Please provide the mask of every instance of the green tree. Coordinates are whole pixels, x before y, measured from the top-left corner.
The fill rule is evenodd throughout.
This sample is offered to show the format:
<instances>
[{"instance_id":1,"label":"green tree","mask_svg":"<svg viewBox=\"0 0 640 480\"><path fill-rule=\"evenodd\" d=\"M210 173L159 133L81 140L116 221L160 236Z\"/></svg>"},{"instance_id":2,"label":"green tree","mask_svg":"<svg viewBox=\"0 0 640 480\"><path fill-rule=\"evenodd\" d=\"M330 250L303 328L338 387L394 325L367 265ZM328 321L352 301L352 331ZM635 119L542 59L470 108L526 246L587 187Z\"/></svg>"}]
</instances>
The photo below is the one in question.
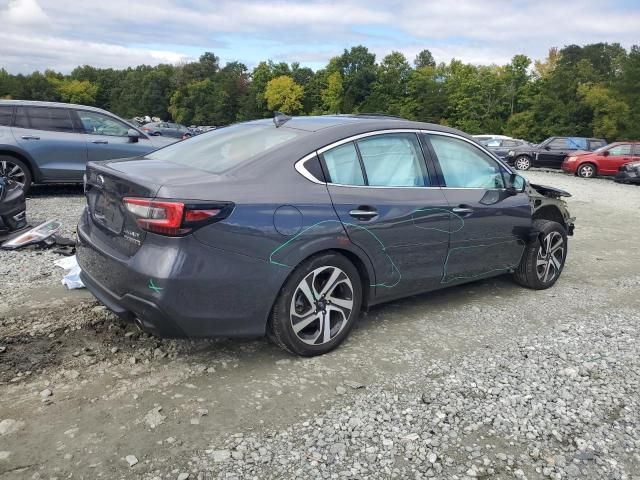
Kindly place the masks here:
<instances>
[{"instance_id":1,"label":"green tree","mask_svg":"<svg viewBox=\"0 0 640 480\"><path fill-rule=\"evenodd\" d=\"M401 111L402 116L415 120L434 123L440 123L444 117L448 104L446 85L446 80L443 71L434 66L426 66L414 70L409 77L407 84L407 94L406 99Z\"/></svg>"},{"instance_id":2,"label":"green tree","mask_svg":"<svg viewBox=\"0 0 640 480\"><path fill-rule=\"evenodd\" d=\"M340 71L343 78L343 85L344 91L341 111L345 113L351 113L358 110L371 92L372 85L376 78L376 73L375 54L369 52L366 47L360 45L347 50L345 49L342 55L335 60L335 65Z\"/></svg>"},{"instance_id":3,"label":"green tree","mask_svg":"<svg viewBox=\"0 0 640 480\"><path fill-rule=\"evenodd\" d=\"M302 105L301 101L304 94L304 88L296 83L290 76L282 75L269 81L266 87L264 96L267 102L267 105L270 110L277 110L287 114L293 114L297 113L302 109Z\"/></svg>"},{"instance_id":4,"label":"green tree","mask_svg":"<svg viewBox=\"0 0 640 480\"><path fill-rule=\"evenodd\" d=\"M418 53L414 60L414 65L417 70L424 67L436 67L436 63L434 58L432 54L427 48Z\"/></svg>"},{"instance_id":5,"label":"green tree","mask_svg":"<svg viewBox=\"0 0 640 480\"><path fill-rule=\"evenodd\" d=\"M340 113L340 108L342 104L343 87L341 75L337 72L334 72L328 76L326 88L321 91L323 111L329 113Z\"/></svg>"},{"instance_id":6,"label":"green tree","mask_svg":"<svg viewBox=\"0 0 640 480\"><path fill-rule=\"evenodd\" d=\"M407 89L407 83L412 69L404 55L399 52L394 52L384 57L380 65L377 70L377 77L372 86L372 92L362 106L365 111L386 113L395 115L399 115L405 100Z\"/></svg>"},{"instance_id":7,"label":"green tree","mask_svg":"<svg viewBox=\"0 0 640 480\"><path fill-rule=\"evenodd\" d=\"M95 103L98 87L94 84L85 80L81 81L77 80L64 80L59 83L57 90L62 101L76 104L91 105Z\"/></svg>"},{"instance_id":8,"label":"green tree","mask_svg":"<svg viewBox=\"0 0 640 480\"><path fill-rule=\"evenodd\" d=\"M629 106L622 100L616 97L612 90L603 85L585 85L578 86L578 95L587 105L593 109L592 131L594 136L602 137L610 140L618 138L626 131L629 120L630 110Z\"/></svg>"}]
</instances>

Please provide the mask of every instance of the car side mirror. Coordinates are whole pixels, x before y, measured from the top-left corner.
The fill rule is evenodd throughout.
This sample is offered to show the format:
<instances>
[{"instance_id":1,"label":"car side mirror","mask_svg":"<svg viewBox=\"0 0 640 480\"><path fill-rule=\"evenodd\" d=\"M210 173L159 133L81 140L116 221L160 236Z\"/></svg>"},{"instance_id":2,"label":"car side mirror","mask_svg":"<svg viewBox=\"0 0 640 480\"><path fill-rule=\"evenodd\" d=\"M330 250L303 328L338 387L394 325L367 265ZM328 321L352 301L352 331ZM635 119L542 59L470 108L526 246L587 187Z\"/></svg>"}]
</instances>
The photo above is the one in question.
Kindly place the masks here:
<instances>
[{"instance_id":1,"label":"car side mirror","mask_svg":"<svg viewBox=\"0 0 640 480\"><path fill-rule=\"evenodd\" d=\"M508 180L507 191L515 195L516 194L524 192L526 188L526 180L522 176L512 173L510 175Z\"/></svg>"},{"instance_id":2,"label":"car side mirror","mask_svg":"<svg viewBox=\"0 0 640 480\"><path fill-rule=\"evenodd\" d=\"M547 145L543 148L548 151L549 149L550 151L550 146L548 145Z\"/></svg>"},{"instance_id":3,"label":"car side mirror","mask_svg":"<svg viewBox=\"0 0 640 480\"><path fill-rule=\"evenodd\" d=\"M136 143L138 142L140 137L140 133L137 130L133 129L129 129L127 133L128 138L129 136L129 141L132 143Z\"/></svg>"},{"instance_id":4,"label":"car side mirror","mask_svg":"<svg viewBox=\"0 0 640 480\"><path fill-rule=\"evenodd\" d=\"M606 157L610 155L610 153L607 149L606 151L602 152L602 156Z\"/></svg>"}]
</instances>

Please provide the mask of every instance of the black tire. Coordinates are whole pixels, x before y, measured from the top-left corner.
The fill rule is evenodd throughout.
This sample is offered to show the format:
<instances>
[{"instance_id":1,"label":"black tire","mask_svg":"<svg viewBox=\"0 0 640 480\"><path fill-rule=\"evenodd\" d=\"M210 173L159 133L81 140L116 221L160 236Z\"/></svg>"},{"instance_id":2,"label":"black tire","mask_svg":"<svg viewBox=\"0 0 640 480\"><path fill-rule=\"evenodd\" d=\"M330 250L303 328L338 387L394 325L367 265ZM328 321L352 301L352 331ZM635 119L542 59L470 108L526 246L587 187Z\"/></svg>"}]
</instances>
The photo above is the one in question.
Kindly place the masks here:
<instances>
[{"instance_id":1,"label":"black tire","mask_svg":"<svg viewBox=\"0 0 640 480\"><path fill-rule=\"evenodd\" d=\"M340 254L327 252L309 258L296 268L284 284L274 305L268 327L268 336L277 345L294 354L307 357L324 354L336 348L348 335L360 314L362 298L362 287L358 270L349 260ZM317 292L323 285L324 276L331 277L333 272L338 272L338 280L323 299L327 314L317 302L313 305L308 300L308 296L304 295L302 285L310 276L315 284L309 291L315 299ZM305 319L319 316L298 332L294 331L294 316L301 320L295 325L306 323ZM348 309L340 307L329 299L353 303L348 315L338 313L338 309L345 313ZM328 318L329 340L324 342L324 328ZM316 329L318 333L318 341L323 336L322 343L311 344ZM303 315L291 314L292 307L300 309ZM324 286L330 278L326 278ZM306 283L308 289L311 283ZM341 295L347 299L338 298Z\"/></svg>"},{"instance_id":2,"label":"black tire","mask_svg":"<svg viewBox=\"0 0 640 480\"><path fill-rule=\"evenodd\" d=\"M32 175L29 166L23 161L12 156L0 155L0 175L5 176L22 184L25 194L30 190L32 183ZM15 171L17 167L18 171Z\"/></svg>"},{"instance_id":3,"label":"black tire","mask_svg":"<svg viewBox=\"0 0 640 480\"><path fill-rule=\"evenodd\" d=\"M516 157L514 161L514 167L518 170L529 170L531 166L531 160L528 156L524 155L523 155Z\"/></svg>"},{"instance_id":4,"label":"black tire","mask_svg":"<svg viewBox=\"0 0 640 480\"><path fill-rule=\"evenodd\" d=\"M522 286L532 289L540 290L549 288L555 284L562 272L566 260L568 249L567 234L565 228L559 223L548 220L533 220L533 228L539 232L537 239L526 246L520 264L513 275L515 281ZM561 239L561 243L562 252L560 256L558 250L553 248L557 239ZM539 260L548 262L542 265L537 264ZM547 252L550 245L552 252ZM549 243L545 242L549 238ZM555 260L551 260L552 255Z\"/></svg>"},{"instance_id":5,"label":"black tire","mask_svg":"<svg viewBox=\"0 0 640 480\"><path fill-rule=\"evenodd\" d=\"M582 163L576 171L576 175L582 178L594 178L597 174L597 166L592 163Z\"/></svg>"}]
</instances>

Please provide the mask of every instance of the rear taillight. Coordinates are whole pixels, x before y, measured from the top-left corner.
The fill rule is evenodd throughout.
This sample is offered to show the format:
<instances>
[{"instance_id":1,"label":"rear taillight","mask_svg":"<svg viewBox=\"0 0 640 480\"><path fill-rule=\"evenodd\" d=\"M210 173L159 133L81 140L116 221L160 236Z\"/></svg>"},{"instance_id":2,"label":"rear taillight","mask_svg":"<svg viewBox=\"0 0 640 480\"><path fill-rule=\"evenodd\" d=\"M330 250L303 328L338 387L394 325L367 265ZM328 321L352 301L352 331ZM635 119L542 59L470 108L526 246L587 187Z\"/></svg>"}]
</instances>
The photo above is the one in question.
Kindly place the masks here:
<instances>
[{"instance_id":1,"label":"rear taillight","mask_svg":"<svg viewBox=\"0 0 640 480\"><path fill-rule=\"evenodd\" d=\"M225 218L231 210L232 204L208 205L187 204L177 201L153 200L127 197L122 200L127 210L134 215L140 228L151 232L171 236L178 236L183 235L202 225Z\"/></svg>"}]
</instances>

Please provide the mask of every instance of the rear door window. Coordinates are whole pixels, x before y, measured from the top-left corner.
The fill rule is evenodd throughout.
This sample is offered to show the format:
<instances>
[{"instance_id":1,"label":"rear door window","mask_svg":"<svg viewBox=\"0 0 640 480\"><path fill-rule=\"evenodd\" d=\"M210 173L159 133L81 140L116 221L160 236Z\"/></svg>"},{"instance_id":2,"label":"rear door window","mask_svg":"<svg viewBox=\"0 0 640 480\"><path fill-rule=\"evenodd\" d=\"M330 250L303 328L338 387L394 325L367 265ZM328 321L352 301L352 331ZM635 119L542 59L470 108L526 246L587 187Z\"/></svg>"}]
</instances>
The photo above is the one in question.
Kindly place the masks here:
<instances>
[{"instance_id":1,"label":"rear door window","mask_svg":"<svg viewBox=\"0 0 640 480\"><path fill-rule=\"evenodd\" d=\"M15 127L26 128L39 130L70 133L74 132L72 119L69 110L65 108L31 107L17 107L16 112Z\"/></svg>"},{"instance_id":2,"label":"rear door window","mask_svg":"<svg viewBox=\"0 0 640 480\"><path fill-rule=\"evenodd\" d=\"M413 133L392 133L390 134L377 135L358 140L357 144L362 160L368 185L372 186L403 187L428 186L428 179L425 163L417 136Z\"/></svg>"},{"instance_id":3,"label":"rear door window","mask_svg":"<svg viewBox=\"0 0 640 480\"><path fill-rule=\"evenodd\" d=\"M13 106L0 106L0 126L10 126L13 114Z\"/></svg>"}]
</instances>

